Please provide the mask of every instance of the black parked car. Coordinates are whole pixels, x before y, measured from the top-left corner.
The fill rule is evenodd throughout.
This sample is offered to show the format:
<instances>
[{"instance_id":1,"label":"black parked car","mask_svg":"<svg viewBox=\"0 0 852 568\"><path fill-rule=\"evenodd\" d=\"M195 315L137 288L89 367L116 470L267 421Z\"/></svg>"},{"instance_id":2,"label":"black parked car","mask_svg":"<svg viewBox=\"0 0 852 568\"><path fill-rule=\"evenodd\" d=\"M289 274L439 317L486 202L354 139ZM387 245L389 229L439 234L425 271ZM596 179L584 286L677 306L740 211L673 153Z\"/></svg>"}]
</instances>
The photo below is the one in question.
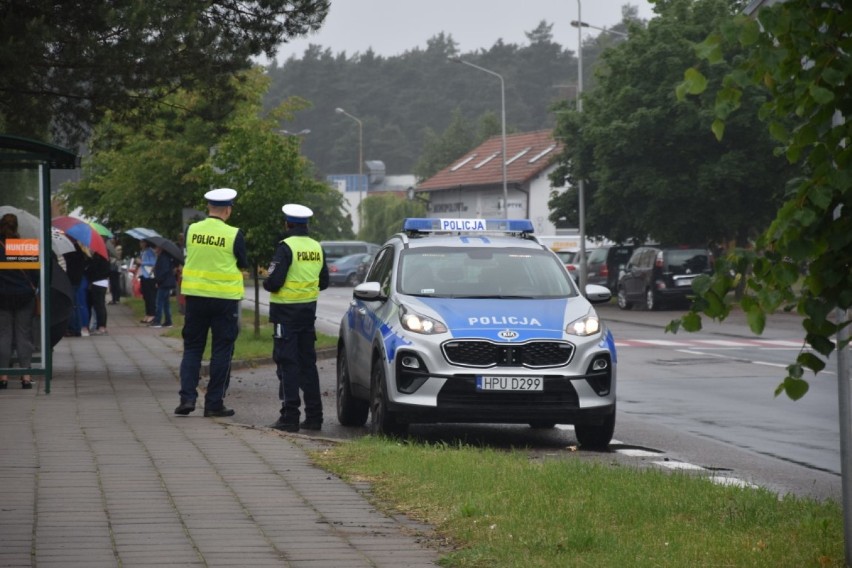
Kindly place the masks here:
<instances>
[{"instance_id":1,"label":"black parked car","mask_svg":"<svg viewBox=\"0 0 852 568\"><path fill-rule=\"evenodd\" d=\"M587 262L587 284L594 284L607 287L615 296L620 271L628 262L635 248L633 245L611 245L593 249L588 253Z\"/></svg>"},{"instance_id":2,"label":"black parked car","mask_svg":"<svg viewBox=\"0 0 852 568\"><path fill-rule=\"evenodd\" d=\"M620 309L631 309L634 303L643 303L646 309L653 310L664 304L687 304L689 296L693 294L692 283L697 275L713 273L713 254L706 248L643 246L634 251L618 281L617 288L617 302Z\"/></svg>"}]
</instances>

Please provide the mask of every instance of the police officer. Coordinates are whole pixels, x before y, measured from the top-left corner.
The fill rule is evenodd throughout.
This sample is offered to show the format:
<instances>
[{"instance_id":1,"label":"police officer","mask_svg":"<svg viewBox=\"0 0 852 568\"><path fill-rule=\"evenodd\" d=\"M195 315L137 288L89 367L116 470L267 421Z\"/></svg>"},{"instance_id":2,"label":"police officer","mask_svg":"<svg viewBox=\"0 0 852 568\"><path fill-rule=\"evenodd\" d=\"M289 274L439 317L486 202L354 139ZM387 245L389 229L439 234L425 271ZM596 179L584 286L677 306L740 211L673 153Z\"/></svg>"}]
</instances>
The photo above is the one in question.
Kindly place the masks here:
<instances>
[{"instance_id":1,"label":"police officer","mask_svg":"<svg viewBox=\"0 0 852 568\"><path fill-rule=\"evenodd\" d=\"M184 352L180 368L180 403L174 414L187 415L195 409L202 356L206 346L208 331L212 331L212 348L210 364L210 377L205 399L204 417L224 417L234 415L234 410L225 407L223 399L227 390L234 344L239 331L239 301L244 297L244 284L241 270L248 267L247 251L243 234L240 230L227 224L237 192L229 188L219 188L206 193L209 217L189 226L186 241L187 253L182 282L182 292L186 297L185 320L183 330Z\"/></svg>"},{"instance_id":2,"label":"police officer","mask_svg":"<svg viewBox=\"0 0 852 568\"><path fill-rule=\"evenodd\" d=\"M296 204L286 204L282 209L288 234L278 245L263 286L270 294L270 321L274 324L273 354L279 380L279 398L282 402L279 419L272 427L289 432L297 432L301 428L308 430L320 430L323 420L323 412L316 361L315 343L316 339L315 327L316 309L319 291L327 288L329 279L322 249L317 241L308 236L308 219L314 214L310 208ZM300 387L303 393L305 405L305 419L300 425Z\"/></svg>"}]
</instances>

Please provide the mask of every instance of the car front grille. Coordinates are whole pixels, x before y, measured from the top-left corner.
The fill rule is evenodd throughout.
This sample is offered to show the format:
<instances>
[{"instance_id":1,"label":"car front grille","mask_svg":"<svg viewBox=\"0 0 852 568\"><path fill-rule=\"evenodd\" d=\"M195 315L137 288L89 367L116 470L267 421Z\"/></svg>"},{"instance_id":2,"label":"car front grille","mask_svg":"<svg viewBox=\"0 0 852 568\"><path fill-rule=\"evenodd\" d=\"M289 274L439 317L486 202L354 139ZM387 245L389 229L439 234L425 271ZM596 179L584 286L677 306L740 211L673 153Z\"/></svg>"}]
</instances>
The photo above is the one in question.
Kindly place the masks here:
<instances>
[{"instance_id":1,"label":"car front grille","mask_svg":"<svg viewBox=\"0 0 852 568\"><path fill-rule=\"evenodd\" d=\"M574 345L566 342L550 341L534 341L516 344L498 343L485 340L456 340L445 343L442 347L445 358L450 363L457 366L484 368L497 367L516 367L539 368L560 367L568 364L574 353Z\"/></svg>"}]
</instances>

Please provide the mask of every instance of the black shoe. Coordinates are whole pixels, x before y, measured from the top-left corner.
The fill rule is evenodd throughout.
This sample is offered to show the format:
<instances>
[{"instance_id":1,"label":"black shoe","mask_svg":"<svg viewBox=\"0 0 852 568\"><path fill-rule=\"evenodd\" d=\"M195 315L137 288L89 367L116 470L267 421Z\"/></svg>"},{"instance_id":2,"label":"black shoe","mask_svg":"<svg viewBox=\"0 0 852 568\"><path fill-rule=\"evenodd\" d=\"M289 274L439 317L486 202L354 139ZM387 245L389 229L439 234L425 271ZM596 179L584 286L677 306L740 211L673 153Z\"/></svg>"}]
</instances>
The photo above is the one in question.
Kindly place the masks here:
<instances>
[{"instance_id":1,"label":"black shoe","mask_svg":"<svg viewBox=\"0 0 852 568\"><path fill-rule=\"evenodd\" d=\"M4 381L0 382L0 389L7 389L8 387L8 381Z\"/></svg>"},{"instance_id":2,"label":"black shoe","mask_svg":"<svg viewBox=\"0 0 852 568\"><path fill-rule=\"evenodd\" d=\"M271 427L278 430L288 432L298 432L300 426L298 422L285 421L283 418L279 418Z\"/></svg>"},{"instance_id":3,"label":"black shoe","mask_svg":"<svg viewBox=\"0 0 852 568\"><path fill-rule=\"evenodd\" d=\"M177 415L187 415L195 410L195 406L194 402L182 401L179 405L174 412Z\"/></svg>"},{"instance_id":4,"label":"black shoe","mask_svg":"<svg viewBox=\"0 0 852 568\"><path fill-rule=\"evenodd\" d=\"M21 384L21 388L24 389L32 389L33 387L32 382L30 381L23 381L22 379Z\"/></svg>"},{"instance_id":5,"label":"black shoe","mask_svg":"<svg viewBox=\"0 0 852 568\"><path fill-rule=\"evenodd\" d=\"M209 409L205 408L204 413L204 417L229 417L235 415L235 410L227 408L223 406L222 408L218 409Z\"/></svg>"},{"instance_id":6,"label":"black shoe","mask_svg":"<svg viewBox=\"0 0 852 568\"><path fill-rule=\"evenodd\" d=\"M322 418L317 419L315 418L306 418L306 420L300 423L300 428L306 430L310 430L317 431L321 430L323 421Z\"/></svg>"}]
</instances>

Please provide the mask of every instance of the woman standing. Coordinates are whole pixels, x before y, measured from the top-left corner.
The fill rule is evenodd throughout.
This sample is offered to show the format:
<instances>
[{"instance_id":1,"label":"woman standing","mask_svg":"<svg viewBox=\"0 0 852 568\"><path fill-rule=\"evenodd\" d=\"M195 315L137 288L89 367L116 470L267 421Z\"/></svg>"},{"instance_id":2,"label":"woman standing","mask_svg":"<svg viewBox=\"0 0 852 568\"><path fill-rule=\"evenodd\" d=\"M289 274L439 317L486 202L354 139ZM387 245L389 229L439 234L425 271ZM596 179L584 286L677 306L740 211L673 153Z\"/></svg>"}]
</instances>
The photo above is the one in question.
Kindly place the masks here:
<instances>
[{"instance_id":1,"label":"woman standing","mask_svg":"<svg viewBox=\"0 0 852 568\"><path fill-rule=\"evenodd\" d=\"M20 368L27 369L31 367L32 354L34 350L33 337L33 318L35 311L38 280L38 270L11 269L0 269L0 368L10 368L13 346L17 353ZM7 214L0 218L0 262L5 262L7 258L6 244L8 239L19 239L17 215ZM22 375L21 380L22 389L32 389L31 375ZM0 375L0 390L8 387L8 375Z\"/></svg>"},{"instance_id":2,"label":"woman standing","mask_svg":"<svg viewBox=\"0 0 852 568\"><path fill-rule=\"evenodd\" d=\"M154 277L154 268L157 258L155 252L147 241L141 239L140 244L140 266L139 271L140 285L145 307L145 316L140 323L150 324L154 320L156 312L156 283Z\"/></svg>"}]
</instances>

